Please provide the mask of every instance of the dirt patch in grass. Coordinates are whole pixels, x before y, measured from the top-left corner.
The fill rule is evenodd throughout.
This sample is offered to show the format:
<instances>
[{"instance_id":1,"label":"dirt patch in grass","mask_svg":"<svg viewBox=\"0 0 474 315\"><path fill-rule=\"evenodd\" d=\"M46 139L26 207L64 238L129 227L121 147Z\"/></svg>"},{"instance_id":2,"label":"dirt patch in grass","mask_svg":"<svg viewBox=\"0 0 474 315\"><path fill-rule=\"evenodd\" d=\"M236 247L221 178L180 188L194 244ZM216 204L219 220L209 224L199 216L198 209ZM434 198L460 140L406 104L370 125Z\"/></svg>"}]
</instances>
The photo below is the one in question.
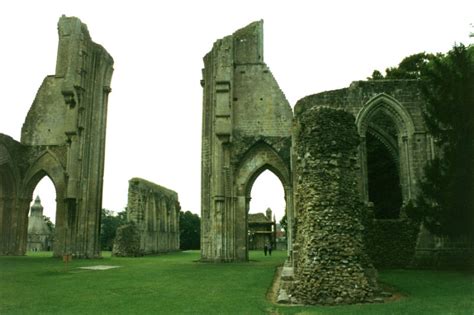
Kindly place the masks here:
<instances>
[{"instance_id":1,"label":"dirt patch in grass","mask_svg":"<svg viewBox=\"0 0 474 315\"><path fill-rule=\"evenodd\" d=\"M380 288L381 286L382 291L391 293L391 296L384 297L384 303L397 301L401 299L406 297L406 295L399 291L399 289L386 283L380 282L379 283Z\"/></svg>"},{"instance_id":2,"label":"dirt patch in grass","mask_svg":"<svg viewBox=\"0 0 474 315\"><path fill-rule=\"evenodd\" d=\"M277 304L277 300L280 284L280 276L283 268L284 267L280 266L276 268L274 277L272 283L272 284L267 292L266 296L267 300L274 304Z\"/></svg>"}]
</instances>

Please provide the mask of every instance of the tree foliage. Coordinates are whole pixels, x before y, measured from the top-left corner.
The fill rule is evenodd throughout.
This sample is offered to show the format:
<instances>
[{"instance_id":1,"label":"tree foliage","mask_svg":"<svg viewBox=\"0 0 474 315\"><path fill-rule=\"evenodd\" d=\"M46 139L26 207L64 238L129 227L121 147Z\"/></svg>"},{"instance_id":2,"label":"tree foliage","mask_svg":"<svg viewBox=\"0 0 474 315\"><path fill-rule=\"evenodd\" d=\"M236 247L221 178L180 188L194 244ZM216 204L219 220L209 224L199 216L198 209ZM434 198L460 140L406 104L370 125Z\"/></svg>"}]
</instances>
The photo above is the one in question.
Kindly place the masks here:
<instances>
[{"instance_id":1,"label":"tree foliage","mask_svg":"<svg viewBox=\"0 0 474 315\"><path fill-rule=\"evenodd\" d=\"M281 228L285 231L286 234L287 232L288 224L287 220L287 217L286 212L285 214L282 218L279 223L280 223Z\"/></svg>"},{"instance_id":2,"label":"tree foliage","mask_svg":"<svg viewBox=\"0 0 474 315\"><path fill-rule=\"evenodd\" d=\"M457 236L474 234L474 86L474 46L465 46L461 44L455 46L447 54L434 59L422 70L423 92L427 100L425 115L425 121L430 132L436 140L440 153L425 169L425 177L420 184L420 193L415 206L410 205L408 210L412 217L422 220L427 228L436 235Z\"/></svg>"},{"instance_id":3,"label":"tree foliage","mask_svg":"<svg viewBox=\"0 0 474 315\"><path fill-rule=\"evenodd\" d=\"M106 209L102 209L101 216L101 235L100 233L101 249L104 250L111 251L113 247L113 242L116 235L116 231L118 227L126 223L126 211L119 212L117 215L112 211Z\"/></svg>"},{"instance_id":4,"label":"tree foliage","mask_svg":"<svg viewBox=\"0 0 474 315\"><path fill-rule=\"evenodd\" d=\"M48 227L48 229L52 232L54 232L55 228L54 222L53 224L50 218L50 217L43 215L43 219Z\"/></svg>"},{"instance_id":5,"label":"tree foliage","mask_svg":"<svg viewBox=\"0 0 474 315\"><path fill-rule=\"evenodd\" d=\"M429 63L434 60L439 58L442 55L438 55L430 54L425 52L421 52L407 57L403 59L397 67L390 67L385 70L386 74L384 77L381 72L377 70L373 70L372 76L367 78L369 80L381 80L386 79L390 80L403 79L417 79L421 78L422 73L426 68Z\"/></svg>"},{"instance_id":6,"label":"tree foliage","mask_svg":"<svg viewBox=\"0 0 474 315\"><path fill-rule=\"evenodd\" d=\"M180 220L179 224L180 230L180 249L185 250L196 249L200 249L200 219L198 215L194 214L189 211L184 212L180 210Z\"/></svg>"},{"instance_id":7,"label":"tree foliage","mask_svg":"<svg viewBox=\"0 0 474 315\"><path fill-rule=\"evenodd\" d=\"M420 53L404 58L398 67L388 68L384 77L379 71L375 70L369 80L393 79L420 79L423 94L427 101L424 116L425 122L430 133L434 137L438 150L437 157L424 168L424 176L419 185L420 191L418 196L414 202L407 205L407 212L412 218L422 221L431 232L437 235L451 236L468 235L473 236L474 232L474 72L474 45L466 46L459 44L446 54L435 54Z\"/></svg>"}]
</instances>

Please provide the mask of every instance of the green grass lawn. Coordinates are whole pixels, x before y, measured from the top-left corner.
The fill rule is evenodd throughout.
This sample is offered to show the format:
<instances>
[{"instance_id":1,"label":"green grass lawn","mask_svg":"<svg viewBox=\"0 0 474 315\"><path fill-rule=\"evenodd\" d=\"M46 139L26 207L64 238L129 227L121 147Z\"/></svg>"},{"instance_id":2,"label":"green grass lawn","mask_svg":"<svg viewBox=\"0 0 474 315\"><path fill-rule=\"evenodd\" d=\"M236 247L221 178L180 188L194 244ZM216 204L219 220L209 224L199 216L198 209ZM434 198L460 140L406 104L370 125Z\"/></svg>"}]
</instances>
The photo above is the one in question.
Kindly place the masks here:
<instances>
[{"instance_id":1,"label":"green grass lawn","mask_svg":"<svg viewBox=\"0 0 474 315\"><path fill-rule=\"evenodd\" d=\"M122 258L110 257L110 253L104 253L104 258L97 260L73 260L66 270L62 261L50 257L45 253L37 253L24 257L0 257L0 314L276 314L474 314L473 276L464 273L405 270L392 270L380 271L380 280L398 289L406 296L397 301L381 304L328 307L291 307L274 305L265 298L271 284L275 268L285 260L285 252L276 252L269 258L258 252L251 252L251 263L213 264L198 263L199 252L192 251L139 258ZM118 265L120 268L101 271L83 270L77 267L99 265Z\"/></svg>"}]
</instances>

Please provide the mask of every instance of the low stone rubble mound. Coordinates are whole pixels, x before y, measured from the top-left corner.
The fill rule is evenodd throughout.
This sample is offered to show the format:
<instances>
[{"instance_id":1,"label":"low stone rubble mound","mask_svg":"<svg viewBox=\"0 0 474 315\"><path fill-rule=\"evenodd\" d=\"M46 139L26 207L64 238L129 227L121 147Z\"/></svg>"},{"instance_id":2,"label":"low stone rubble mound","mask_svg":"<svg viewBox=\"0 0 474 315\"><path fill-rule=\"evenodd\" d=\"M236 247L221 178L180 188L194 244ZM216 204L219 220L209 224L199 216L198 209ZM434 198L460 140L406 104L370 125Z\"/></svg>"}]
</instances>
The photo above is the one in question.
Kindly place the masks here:
<instances>
[{"instance_id":1,"label":"low stone rubble mound","mask_svg":"<svg viewBox=\"0 0 474 315\"><path fill-rule=\"evenodd\" d=\"M138 257L144 255L143 251L140 246L140 235L139 230L137 226L134 222L130 222L117 228L116 235L114 242L112 253L112 256L125 257Z\"/></svg>"}]
</instances>

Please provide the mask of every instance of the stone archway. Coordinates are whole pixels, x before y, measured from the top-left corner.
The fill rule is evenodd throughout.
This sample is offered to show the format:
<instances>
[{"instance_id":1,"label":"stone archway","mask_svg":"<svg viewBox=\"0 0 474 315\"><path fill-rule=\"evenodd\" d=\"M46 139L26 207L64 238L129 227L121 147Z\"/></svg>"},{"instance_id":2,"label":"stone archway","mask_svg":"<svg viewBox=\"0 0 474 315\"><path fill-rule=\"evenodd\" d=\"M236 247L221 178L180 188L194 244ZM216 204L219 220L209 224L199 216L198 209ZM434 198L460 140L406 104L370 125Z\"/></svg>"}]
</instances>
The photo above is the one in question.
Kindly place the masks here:
<instances>
[{"instance_id":1,"label":"stone archway","mask_svg":"<svg viewBox=\"0 0 474 315\"><path fill-rule=\"evenodd\" d=\"M278 177L284 189L288 224L288 249L291 248L291 242L292 236L291 232L293 213L293 199L292 201L293 192L291 182L291 174L287 164L282 159L272 147L264 142L259 141L246 153L236 173L235 186L236 196L237 200L235 212L237 221L241 225L237 230L238 234L236 238L238 242L237 246L238 250L237 256L243 258L248 259L247 228L248 217L251 189L255 181L262 172L269 170Z\"/></svg>"},{"instance_id":2,"label":"stone archway","mask_svg":"<svg viewBox=\"0 0 474 315\"><path fill-rule=\"evenodd\" d=\"M0 185L0 194L9 196L0 198L0 250L1 255L22 255L26 252L27 236L28 210L34 188L44 175L50 177L56 190L58 228L54 256L69 254L79 257L91 258L100 256L99 232L102 203L107 105L113 68L113 59L103 47L93 42L86 26L78 18L62 16L58 23L59 43L55 74L46 77L38 91L23 125L20 143L4 135L0 135L0 172L6 174ZM5 165L9 165L9 172Z\"/></svg>"},{"instance_id":3,"label":"stone archway","mask_svg":"<svg viewBox=\"0 0 474 315\"><path fill-rule=\"evenodd\" d=\"M293 114L288 102L268 67L263 61L263 21L257 21L216 42L210 52L205 56L202 85L204 94L203 105L201 212L201 260L206 261L244 261L248 259L246 218L251 184L261 171L267 168L273 171L281 180L285 190L288 210L292 209L291 148L291 135ZM291 250L291 239L288 248Z\"/></svg>"},{"instance_id":4,"label":"stone archway","mask_svg":"<svg viewBox=\"0 0 474 315\"><path fill-rule=\"evenodd\" d=\"M44 177L48 177L51 181L55 189L56 211L56 220L55 237L56 243L53 249L53 256L59 257L65 253L70 253L74 252L72 246L76 233L75 226L70 223L74 222L74 213L67 211L67 203L62 196L64 196L66 188L66 170L54 153L45 150L28 169L25 175L23 185L24 196L23 197L24 203L21 210L22 215L21 228L19 232L21 235L21 247L23 252L23 245L26 251L28 220L28 213L35 188Z\"/></svg>"},{"instance_id":5,"label":"stone archway","mask_svg":"<svg viewBox=\"0 0 474 315\"><path fill-rule=\"evenodd\" d=\"M413 173L412 166L413 154L412 149L415 130L414 124L409 113L405 109L396 99L384 93L380 93L368 101L360 110L356 117L356 123L357 129L361 138L361 145L359 146L361 161L361 185L362 195L365 201L369 201L368 167L367 164L367 145L366 136L368 132L377 137L388 149L398 164L398 168L403 201L406 202L412 198L414 189L413 186ZM378 115L383 115L393 121L395 129L392 136L388 135L387 131L373 123L374 118Z\"/></svg>"}]
</instances>

